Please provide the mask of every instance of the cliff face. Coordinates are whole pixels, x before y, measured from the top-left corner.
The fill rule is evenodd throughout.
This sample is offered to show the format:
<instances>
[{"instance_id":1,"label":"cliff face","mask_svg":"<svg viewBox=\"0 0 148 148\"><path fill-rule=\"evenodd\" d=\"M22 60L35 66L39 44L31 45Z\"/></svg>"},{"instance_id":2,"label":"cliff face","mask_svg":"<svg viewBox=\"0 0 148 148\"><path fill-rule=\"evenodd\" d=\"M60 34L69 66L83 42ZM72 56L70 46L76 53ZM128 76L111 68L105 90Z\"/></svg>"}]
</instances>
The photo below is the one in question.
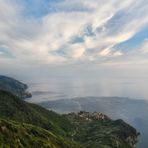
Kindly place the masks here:
<instances>
[{"instance_id":1,"label":"cliff face","mask_svg":"<svg viewBox=\"0 0 148 148\"><path fill-rule=\"evenodd\" d=\"M85 145L85 147L89 147L93 146L93 148L101 147L105 147L120 148L135 148L138 140L137 140L139 133L131 126L126 123L122 120L121 119L117 120L114 121L104 114L99 112L95 112L91 113L83 111L78 112L80 113L71 113L67 115L66 115L69 119L69 120L73 122L76 128L75 131L76 131L73 136L73 139L77 140Z\"/></svg>"}]
</instances>

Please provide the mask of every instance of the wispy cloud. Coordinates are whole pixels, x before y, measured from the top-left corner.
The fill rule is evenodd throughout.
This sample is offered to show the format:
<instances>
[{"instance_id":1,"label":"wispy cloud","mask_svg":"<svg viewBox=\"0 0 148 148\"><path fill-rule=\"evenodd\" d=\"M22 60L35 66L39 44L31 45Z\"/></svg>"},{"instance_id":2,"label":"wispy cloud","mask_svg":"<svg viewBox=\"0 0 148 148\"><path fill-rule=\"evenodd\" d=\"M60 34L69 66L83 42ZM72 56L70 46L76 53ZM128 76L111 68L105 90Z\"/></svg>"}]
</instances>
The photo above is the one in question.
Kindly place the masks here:
<instances>
[{"instance_id":1,"label":"wispy cloud","mask_svg":"<svg viewBox=\"0 0 148 148\"><path fill-rule=\"evenodd\" d=\"M32 2L29 8L32 12L27 11L26 4L16 0L1 0L0 11L0 49L5 46L1 52L0 61L7 63L9 60L15 63L20 62L18 63L27 65L42 64L67 63L82 61L84 62L93 61L99 61L105 58L105 61L113 59L118 61L119 57L126 57L128 52L114 47L132 38L138 32L148 25L148 6L145 0L138 1L130 0L119 1L117 0L84 0L77 0L73 1L69 0L61 0L55 2L43 1L41 6L46 7L46 13L42 13L37 16L32 15L38 7L38 11L43 11L39 9L40 1ZM137 55L141 52L146 53L147 49L146 41L143 38L144 44L140 50L134 49ZM6 54L13 55L14 58L8 59L9 56L3 56L2 52Z\"/></svg>"}]
</instances>

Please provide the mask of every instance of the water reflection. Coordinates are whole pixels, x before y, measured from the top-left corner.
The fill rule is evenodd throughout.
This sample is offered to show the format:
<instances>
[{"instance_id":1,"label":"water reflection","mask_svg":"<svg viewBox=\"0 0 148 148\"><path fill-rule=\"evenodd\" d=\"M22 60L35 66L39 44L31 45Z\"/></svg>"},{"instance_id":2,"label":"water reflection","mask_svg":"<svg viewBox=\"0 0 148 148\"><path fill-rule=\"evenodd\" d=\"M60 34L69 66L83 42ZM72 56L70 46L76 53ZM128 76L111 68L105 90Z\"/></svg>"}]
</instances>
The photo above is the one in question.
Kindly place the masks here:
<instances>
[{"instance_id":1,"label":"water reflection","mask_svg":"<svg viewBox=\"0 0 148 148\"><path fill-rule=\"evenodd\" d=\"M133 79L129 81L125 79L117 79L119 78L113 79L65 79L60 78L62 79L52 79L40 80L40 82L36 83L29 83L29 88L32 93L33 91L33 97L30 101L37 102L41 102L43 98L46 98L47 100L51 100L69 98L79 97L94 96L116 96L133 98L138 99L145 99L145 101L148 97L148 90L147 92L148 85L146 80L141 78L138 82L138 79L135 80ZM34 92L41 92L37 94L37 95Z\"/></svg>"}]
</instances>

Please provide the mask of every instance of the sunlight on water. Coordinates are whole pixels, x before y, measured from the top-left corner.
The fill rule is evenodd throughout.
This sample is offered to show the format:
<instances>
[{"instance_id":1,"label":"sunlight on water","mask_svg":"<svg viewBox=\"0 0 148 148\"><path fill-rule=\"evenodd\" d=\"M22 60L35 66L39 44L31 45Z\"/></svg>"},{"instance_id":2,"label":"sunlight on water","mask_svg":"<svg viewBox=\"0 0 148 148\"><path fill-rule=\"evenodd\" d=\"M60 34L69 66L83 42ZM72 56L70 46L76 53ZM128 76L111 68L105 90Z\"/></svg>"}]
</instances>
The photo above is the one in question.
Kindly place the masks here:
<instances>
[{"instance_id":1,"label":"sunlight on water","mask_svg":"<svg viewBox=\"0 0 148 148\"><path fill-rule=\"evenodd\" d=\"M115 79L104 79L100 80L90 79L92 80L86 79L88 80L80 79L47 79L37 83L35 82L27 84L29 85L29 91L31 91L33 95L32 99L29 101L36 102L40 102L44 100L52 100L70 98L78 97L95 96L110 96L127 97L135 99L146 99L146 101L148 97L148 93L146 88L148 88L148 85L145 80L141 81L141 79L138 83L137 79L134 83L134 80L126 81L125 79L121 80Z\"/></svg>"}]
</instances>

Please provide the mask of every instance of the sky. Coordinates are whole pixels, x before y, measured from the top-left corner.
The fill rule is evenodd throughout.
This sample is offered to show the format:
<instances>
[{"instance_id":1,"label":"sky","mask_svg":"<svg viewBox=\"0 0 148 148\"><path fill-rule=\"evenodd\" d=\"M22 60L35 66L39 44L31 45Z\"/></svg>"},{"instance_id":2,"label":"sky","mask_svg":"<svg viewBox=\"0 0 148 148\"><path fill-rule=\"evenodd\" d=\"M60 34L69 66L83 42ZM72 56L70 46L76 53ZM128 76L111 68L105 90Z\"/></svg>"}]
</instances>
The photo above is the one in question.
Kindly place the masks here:
<instances>
[{"instance_id":1,"label":"sky","mask_svg":"<svg viewBox=\"0 0 148 148\"><path fill-rule=\"evenodd\" d=\"M132 0L126 0L122 1L116 0L54 0L0 0L0 73L4 75L8 75L20 78L21 79L48 77L76 78L94 78L105 79L114 78L128 81L138 79L137 83L148 80L148 0L142 0L138 1Z\"/></svg>"}]
</instances>

